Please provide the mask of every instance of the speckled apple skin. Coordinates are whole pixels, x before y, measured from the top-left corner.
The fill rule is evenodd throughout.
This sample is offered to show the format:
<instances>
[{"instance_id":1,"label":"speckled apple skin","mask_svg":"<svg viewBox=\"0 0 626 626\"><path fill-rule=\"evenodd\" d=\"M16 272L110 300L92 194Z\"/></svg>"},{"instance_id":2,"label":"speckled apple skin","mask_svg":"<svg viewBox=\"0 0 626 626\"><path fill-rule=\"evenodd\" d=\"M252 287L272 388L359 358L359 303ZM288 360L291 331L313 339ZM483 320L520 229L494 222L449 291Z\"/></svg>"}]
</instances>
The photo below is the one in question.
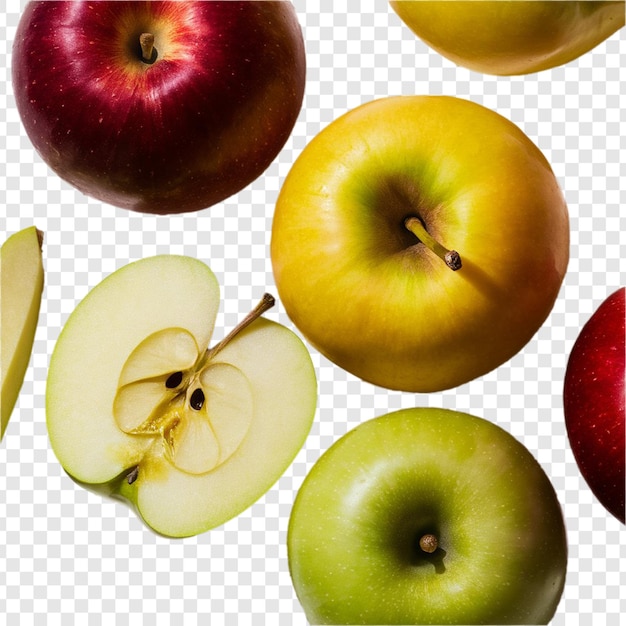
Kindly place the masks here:
<instances>
[{"instance_id":1,"label":"speckled apple skin","mask_svg":"<svg viewBox=\"0 0 626 626\"><path fill-rule=\"evenodd\" d=\"M583 476L597 498L615 517L625 524L625 442L626 438L625 417L625 296L626 288L622 287L607 298L583 327L569 357L564 386L564 411L569 440L576 460Z\"/></svg>"}]
</instances>

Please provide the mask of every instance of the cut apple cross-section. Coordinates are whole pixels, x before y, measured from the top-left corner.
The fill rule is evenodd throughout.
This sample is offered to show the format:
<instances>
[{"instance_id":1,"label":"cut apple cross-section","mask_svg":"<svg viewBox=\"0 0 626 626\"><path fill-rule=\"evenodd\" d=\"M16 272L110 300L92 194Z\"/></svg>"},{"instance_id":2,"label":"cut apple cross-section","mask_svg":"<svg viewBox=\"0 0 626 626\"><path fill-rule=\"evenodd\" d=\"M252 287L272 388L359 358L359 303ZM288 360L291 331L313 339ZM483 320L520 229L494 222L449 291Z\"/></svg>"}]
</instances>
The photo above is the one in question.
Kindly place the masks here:
<instances>
[{"instance_id":1,"label":"cut apple cross-section","mask_svg":"<svg viewBox=\"0 0 626 626\"><path fill-rule=\"evenodd\" d=\"M246 375L239 369L227 363L215 362L216 354L242 330L274 304L274 298L266 293L258 306L224 339L212 349L200 349L191 333L182 329L165 329L150 336L140 344L127 361L122 372L114 405L114 415L120 429L129 434L158 436L173 465L184 471L195 474L207 472L228 459L240 445L249 430L254 410L253 393Z\"/></svg>"},{"instance_id":2,"label":"cut apple cross-section","mask_svg":"<svg viewBox=\"0 0 626 626\"><path fill-rule=\"evenodd\" d=\"M291 463L309 432L316 406L316 379L310 356L302 341L287 328L260 316L275 303L268 294L226 337L212 347L208 347L219 304L219 289L214 275L204 263L188 257L164 255L134 262L112 274L88 294L71 315L58 340L51 361L47 395L47 420L53 449L68 474L78 482L102 492L129 500L149 527L167 536L189 536L216 527L247 508L269 489ZM118 340L112 348L106 338L113 332Z\"/></svg>"}]
</instances>

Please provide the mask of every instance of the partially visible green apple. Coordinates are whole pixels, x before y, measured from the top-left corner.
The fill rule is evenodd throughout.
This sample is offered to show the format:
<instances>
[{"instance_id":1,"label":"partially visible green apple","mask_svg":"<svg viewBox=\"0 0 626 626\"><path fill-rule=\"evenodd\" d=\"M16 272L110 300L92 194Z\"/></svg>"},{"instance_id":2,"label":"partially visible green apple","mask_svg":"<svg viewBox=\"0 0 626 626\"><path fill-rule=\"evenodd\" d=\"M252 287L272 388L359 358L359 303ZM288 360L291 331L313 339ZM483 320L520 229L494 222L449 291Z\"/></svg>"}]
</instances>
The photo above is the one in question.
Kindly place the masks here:
<instances>
[{"instance_id":1,"label":"partially visible green apple","mask_svg":"<svg viewBox=\"0 0 626 626\"><path fill-rule=\"evenodd\" d=\"M275 302L267 294L258 305L234 330L213 347L208 348L220 301L217 280L205 263L188 257L163 255L136 261L116 271L88 293L69 318L60 335L51 358L47 388L47 425L53 450L69 475L85 486L131 501L146 524L163 535L177 537L195 535L221 524L250 506L274 484L295 457L309 432L316 407L316 377L308 351L300 339L288 328L259 316Z\"/></svg>"},{"instance_id":2,"label":"partially visible green apple","mask_svg":"<svg viewBox=\"0 0 626 626\"><path fill-rule=\"evenodd\" d=\"M0 396L0 440L3 436L19 394L31 355L37 326L44 283L44 271L42 257L43 233L33 226L12 234L1 247L0 264L0 372L1 385Z\"/></svg>"},{"instance_id":3,"label":"partially visible green apple","mask_svg":"<svg viewBox=\"0 0 626 626\"><path fill-rule=\"evenodd\" d=\"M569 257L569 227L567 206L552 169L543 154L517 126L499 114L471 101L445 96L401 96L378 99L357 107L330 124L305 147L287 176L277 200L271 240L271 257L280 298L293 322L316 348L339 366L374 385L407 391L428 392L454 387L485 374L515 355L535 334L552 309L566 271Z\"/></svg>"},{"instance_id":4,"label":"partially visible green apple","mask_svg":"<svg viewBox=\"0 0 626 626\"><path fill-rule=\"evenodd\" d=\"M551 482L528 450L510 434L488 421L459 412L435 408L402 410L362 423L327 450L310 471L296 497L288 528L289 566L297 595L311 624L547 624L556 611L564 586L567 562L566 532L561 508Z\"/></svg>"},{"instance_id":5,"label":"partially visible green apple","mask_svg":"<svg viewBox=\"0 0 626 626\"><path fill-rule=\"evenodd\" d=\"M532 73L556 67L574 60L598 45L624 25L626 9L624 0L437 0L390 0L390 5L411 30L430 47L458 65L480 72L497 75L516 75Z\"/></svg>"}]
</instances>

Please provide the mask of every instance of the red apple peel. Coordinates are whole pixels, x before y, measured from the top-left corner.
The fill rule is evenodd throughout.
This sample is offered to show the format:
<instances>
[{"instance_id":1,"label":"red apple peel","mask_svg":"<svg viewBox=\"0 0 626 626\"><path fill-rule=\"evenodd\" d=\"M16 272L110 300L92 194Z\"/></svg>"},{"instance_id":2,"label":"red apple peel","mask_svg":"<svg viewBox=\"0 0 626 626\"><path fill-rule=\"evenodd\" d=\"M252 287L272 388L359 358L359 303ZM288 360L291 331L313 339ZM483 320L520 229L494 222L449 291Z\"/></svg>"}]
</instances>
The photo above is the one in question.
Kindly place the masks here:
<instances>
[{"instance_id":1,"label":"red apple peel","mask_svg":"<svg viewBox=\"0 0 626 626\"><path fill-rule=\"evenodd\" d=\"M570 444L581 473L594 494L610 513L625 524L625 502L626 480L625 441L626 437L624 392L625 350L625 296L626 288L622 287L607 298L583 327L570 354L564 381L564 413Z\"/></svg>"}]
</instances>

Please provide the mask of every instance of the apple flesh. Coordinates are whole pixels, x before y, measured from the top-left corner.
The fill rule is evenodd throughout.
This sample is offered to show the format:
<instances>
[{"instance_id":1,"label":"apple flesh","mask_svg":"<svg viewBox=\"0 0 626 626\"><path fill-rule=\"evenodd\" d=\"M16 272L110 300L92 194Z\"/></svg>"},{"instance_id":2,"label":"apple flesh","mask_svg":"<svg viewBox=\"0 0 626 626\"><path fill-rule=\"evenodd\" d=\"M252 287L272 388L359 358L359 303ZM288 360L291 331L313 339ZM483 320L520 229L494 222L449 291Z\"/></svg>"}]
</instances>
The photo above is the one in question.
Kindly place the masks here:
<instances>
[{"instance_id":1,"label":"apple flesh","mask_svg":"<svg viewBox=\"0 0 626 626\"><path fill-rule=\"evenodd\" d=\"M222 524L251 505L272 486L293 460L309 432L316 406L316 379L310 356L302 341L286 327L259 316L274 302L266 296L257 308L220 342L208 349L220 300L217 281L208 267L198 260L181 256L159 256L137 261L119 269L88 293L66 322L51 358L47 389L47 423L52 448L68 474L86 487L130 501L146 524L162 535L177 537L195 535Z\"/></svg>"},{"instance_id":2,"label":"apple flesh","mask_svg":"<svg viewBox=\"0 0 626 626\"><path fill-rule=\"evenodd\" d=\"M18 110L28 136L45 162L62 178L87 195L119 207L150 213L166 214L201 210L233 195L261 175L283 147L292 130L301 107L305 82L305 53L301 30L292 3L283 1L160 1L154 2L74 0L28 3L20 20L13 47L13 84Z\"/></svg>"},{"instance_id":3,"label":"apple flesh","mask_svg":"<svg viewBox=\"0 0 626 626\"><path fill-rule=\"evenodd\" d=\"M278 292L289 316L312 345L342 368L367 381L383 387L414 392L429 392L454 387L487 373L516 354L529 341L548 316L558 294L569 260L569 224L567 207L553 171L542 153L516 125L493 111L467 100L442 96L398 96L371 101L347 113L330 124L305 147L285 179L277 201L272 230L271 255Z\"/></svg>"},{"instance_id":4,"label":"apple flesh","mask_svg":"<svg viewBox=\"0 0 626 626\"><path fill-rule=\"evenodd\" d=\"M20 231L8 238L2 246L0 257L0 373L1 382L0 399L0 439L2 438L17 400L31 356L39 315L44 282L44 271L42 257L43 234L33 226Z\"/></svg>"},{"instance_id":5,"label":"apple flesh","mask_svg":"<svg viewBox=\"0 0 626 626\"><path fill-rule=\"evenodd\" d=\"M547 624L555 612L564 587L567 561L566 531L560 506L551 482L528 450L505 430L485 420L451 410L418 408L399 411L362 423L327 450L309 472L296 497L288 528L288 559L295 590L311 624Z\"/></svg>"},{"instance_id":6,"label":"apple flesh","mask_svg":"<svg viewBox=\"0 0 626 626\"><path fill-rule=\"evenodd\" d=\"M581 473L595 495L608 511L624 524L625 520L626 465L625 384L626 351L625 322L626 313L625 298L626 288L622 287L609 296L599 307L582 328L569 356L564 383L564 412L569 441Z\"/></svg>"},{"instance_id":7,"label":"apple flesh","mask_svg":"<svg viewBox=\"0 0 626 626\"><path fill-rule=\"evenodd\" d=\"M588 1L520 0L441 1L437 0L391 0L390 5L407 26L430 47L458 65L480 72L496 75L521 75L553 68L570 62L591 50L624 26L626 10L625 0L611 1L594 0Z\"/></svg>"}]
</instances>

